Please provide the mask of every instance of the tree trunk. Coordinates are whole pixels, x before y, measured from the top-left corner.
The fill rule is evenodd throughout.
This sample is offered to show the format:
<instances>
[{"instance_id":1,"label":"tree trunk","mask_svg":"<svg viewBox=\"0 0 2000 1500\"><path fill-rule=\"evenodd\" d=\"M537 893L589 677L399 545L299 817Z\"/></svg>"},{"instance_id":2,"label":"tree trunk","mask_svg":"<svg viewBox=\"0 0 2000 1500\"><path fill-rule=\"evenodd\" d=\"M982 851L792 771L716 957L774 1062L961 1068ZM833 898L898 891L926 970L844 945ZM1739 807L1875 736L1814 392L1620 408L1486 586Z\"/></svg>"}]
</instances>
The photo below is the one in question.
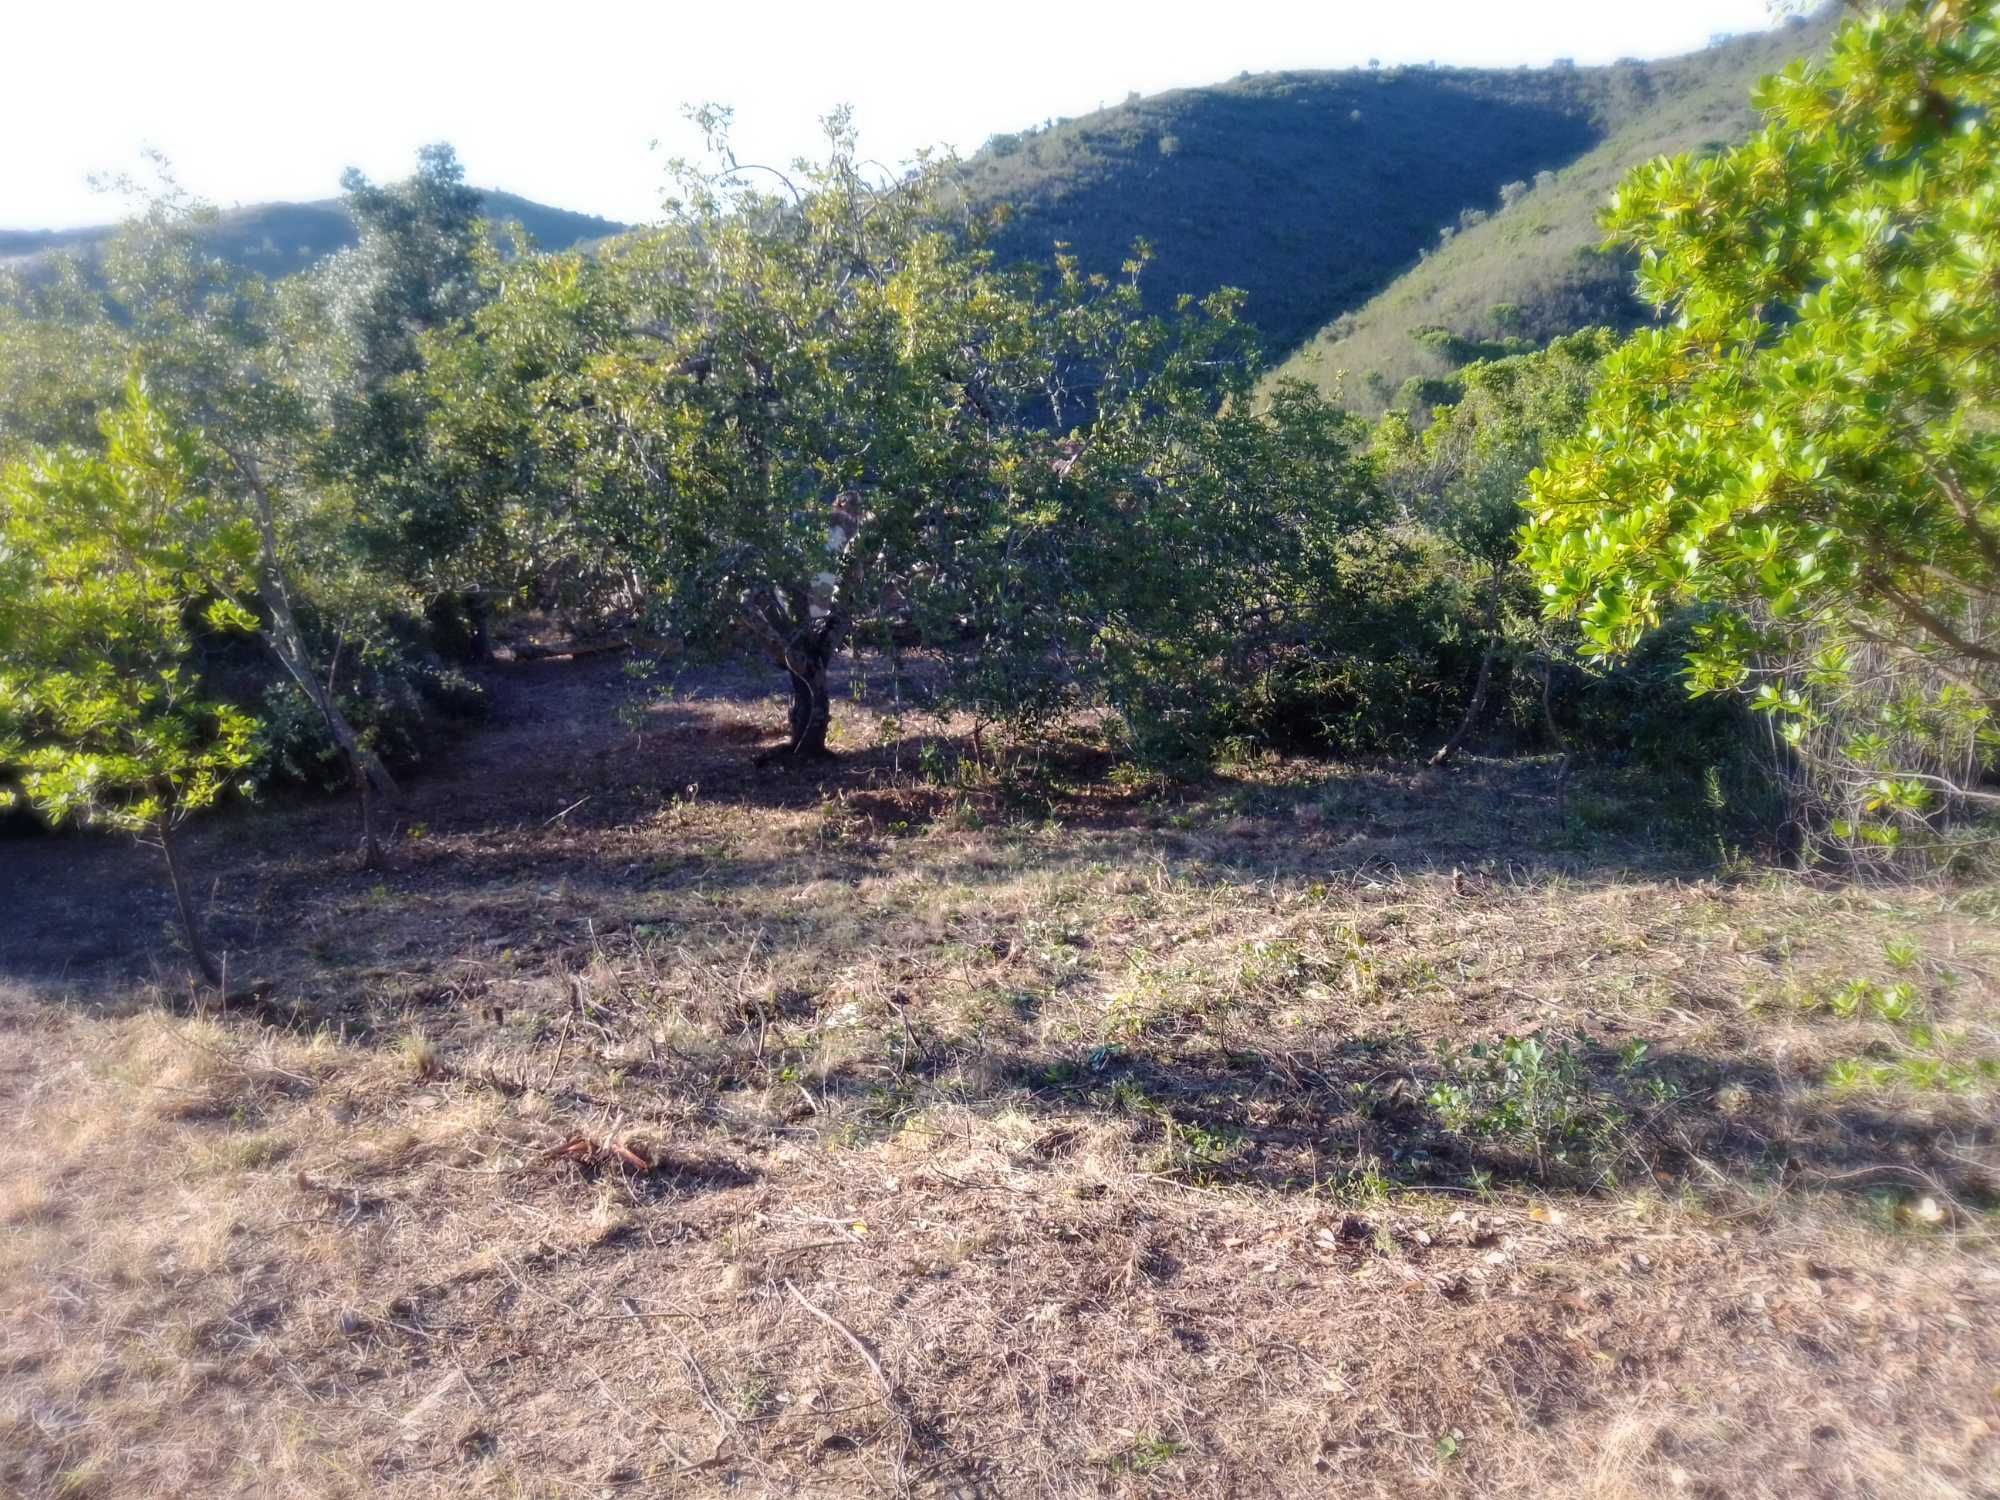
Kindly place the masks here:
<instances>
[{"instance_id":1,"label":"tree trunk","mask_svg":"<svg viewBox=\"0 0 2000 1500\"><path fill-rule=\"evenodd\" d=\"M327 687L319 681L307 657L288 609L274 608L274 629L265 637L273 654L316 709L345 761L360 802L363 858L367 868L377 868L383 855L374 827L373 802L376 795L393 799L398 793L398 785L374 752L366 748Z\"/></svg>"},{"instance_id":2,"label":"tree trunk","mask_svg":"<svg viewBox=\"0 0 2000 1500\"><path fill-rule=\"evenodd\" d=\"M766 629L771 653L787 671L793 699L788 718L789 741L784 749L761 759L787 758L797 760L831 758L827 742L831 719L830 669L846 632L846 619L836 611L818 618L796 633L782 635L778 622L763 617L757 621Z\"/></svg>"},{"instance_id":3,"label":"tree trunk","mask_svg":"<svg viewBox=\"0 0 2000 1500\"><path fill-rule=\"evenodd\" d=\"M1553 665L1546 661L1542 664L1540 704L1545 731L1553 743L1561 752L1555 787L1556 819L1560 822L1565 818L1567 781L1572 767L1572 753L1553 716L1551 700Z\"/></svg>"},{"instance_id":4,"label":"tree trunk","mask_svg":"<svg viewBox=\"0 0 2000 1500\"><path fill-rule=\"evenodd\" d=\"M828 662L823 652L798 652L786 665L791 681L793 701L789 717L790 740L785 753L795 759L825 758L831 755L826 742L830 726L831 708L828 680Z\"/></svg>"},{"instance_id":5,"label":"tree trunk","mask_svg":"<svg viewBox=\"0 0 2000 1500\"><path fill-rule=\"evenodd\" d=\"M322 717L345 760L360 792L364 855L371 868L381 857L373 829L371 793L394 799L400 789L374 752L366 748L334 699L332 682L321 685L290 602L276 526L274 502L254 455L231 452L231 458L247 480L256 499L256 516L260 537L262 584L259 592L271 614L272 627L263 636L276 658Z\"/></svg>"},{"instance_id":6,"label":"tree trunk","mask_svg":"<svg viewBox=\"0 0 2000 1500\"><path fill-rule=\"evenodd\" d=\"M359 794L363 868L371 871L380 869L384 861L382 849L375 830L373 812L373 792L370 779L363 769L352 767Z\"/></svg>"},{"instance_id":7,"label":"tree trunk","mask_svg":"<svg viewBox=\"0 0 2000 1500\"><path fill-rule=\"evenodd\" d=\"M169 814L161 818L157 826L182 929L191 957L200 973L210 986L220 988L222 981L221 971L207 948L188 888L187 881Z\"/></svg>"},{"instance_id":8,"label":"tree trunk","mask_svg":"<svg viewBox=\"0 0 2000 1500\"><path fill-rule=\"evenodd\" d=\"M744 620L761 635L770 658L786 670L793 695L788 720L789 741L784 749L757 756L760 764L783 757L795 760L830 758L827 742L831 719L830 670L851 622L837 606L813 618L805 595L801 592L794 596L790 620L770 605L744 600Z\"/></svg>"},{"instance_id":9,"label":"tree trunk","mask_svg":"<svg viewBox=\"0 0 2000 1500\"><path fill-rule=\"evenodd\" d=\"M1456 753L1475 725L1486 701L1499 642L1498 621L1504 574L1496 567L1487 599L1484 623L1486 639L1472 697L1463 718L1446 742L1431 757L1428 764L1433 767L1443 766Z\"/></svg>"}]
</instances>

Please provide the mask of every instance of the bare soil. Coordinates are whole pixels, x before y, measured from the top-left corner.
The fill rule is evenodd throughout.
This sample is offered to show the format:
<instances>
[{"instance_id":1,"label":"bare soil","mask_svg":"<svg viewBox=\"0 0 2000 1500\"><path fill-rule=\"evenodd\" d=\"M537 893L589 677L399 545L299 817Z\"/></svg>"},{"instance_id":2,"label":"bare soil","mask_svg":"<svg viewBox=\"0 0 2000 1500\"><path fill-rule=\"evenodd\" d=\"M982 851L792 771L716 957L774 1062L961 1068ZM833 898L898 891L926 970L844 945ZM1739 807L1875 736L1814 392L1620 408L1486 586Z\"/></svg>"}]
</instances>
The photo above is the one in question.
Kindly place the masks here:
<instances>
[{"instance_id":1,"label":"bare soil","mask_svg":"<svg viewBox=\"0 0 2000 1500\"><path fill-rule=\"evenodd\" d=\"M387 871L357 869L352 808L306 798L211 819L188 850L238 1003L220 1014L191 991L154 850L74 836L0 842L0 1490L27 1495L1121 1495L2000 1496L2000 1141L2000 901L1989 887L1806 881L1718 851L1698 819L1608 771L1581 776L1559 810L1550 764L1470 759L1449 770L1267 759L1185 786L1136 775L1102 742L1011 745L886 704L879 669L837 711L834 762L756 765L784 736L778 685L756 671L708 671L635 717L618 657L495 665L490 719L409 780Z\"/></svg>"}]
</instances>

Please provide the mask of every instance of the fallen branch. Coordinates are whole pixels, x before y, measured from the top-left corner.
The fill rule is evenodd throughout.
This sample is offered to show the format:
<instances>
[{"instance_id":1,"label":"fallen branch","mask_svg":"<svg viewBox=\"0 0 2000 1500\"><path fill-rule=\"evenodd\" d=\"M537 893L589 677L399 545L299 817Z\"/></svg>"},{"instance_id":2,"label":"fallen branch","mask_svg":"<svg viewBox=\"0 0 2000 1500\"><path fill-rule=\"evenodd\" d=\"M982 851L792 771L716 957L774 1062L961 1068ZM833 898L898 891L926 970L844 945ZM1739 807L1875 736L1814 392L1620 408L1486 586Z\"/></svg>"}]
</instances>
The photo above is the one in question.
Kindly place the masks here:
<instances>
[{"instance_id":1,"label":"fallen branch","mask_svg":"<svg viewBox=\"0 0 2000 1500\"><path fill-rule=\"evenodd\" d=\"M867 1341L845 1322L810 1301L789 1278L783 1283L787 1291L807 1312L840 1335L864 1361L882 1390L885 1402L897 1419L900 1431L900 1443L893 1458L898 1491L907 1490L905 1463L908 1450L914 1438L914 1425L907 1396L888 1374Z\"/></svg>"}]
</instances>

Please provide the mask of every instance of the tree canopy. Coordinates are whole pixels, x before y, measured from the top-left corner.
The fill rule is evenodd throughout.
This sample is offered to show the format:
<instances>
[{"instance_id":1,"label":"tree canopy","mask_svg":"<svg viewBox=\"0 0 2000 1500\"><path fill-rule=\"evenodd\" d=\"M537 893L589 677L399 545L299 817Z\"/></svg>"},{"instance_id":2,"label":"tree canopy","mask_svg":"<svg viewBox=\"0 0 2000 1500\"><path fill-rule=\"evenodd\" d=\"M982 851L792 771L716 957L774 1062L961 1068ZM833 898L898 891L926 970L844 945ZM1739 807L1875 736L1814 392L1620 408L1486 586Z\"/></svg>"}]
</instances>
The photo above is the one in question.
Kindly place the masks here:
<instances>
[{"instance_id":1,"label":"tree canopy","mask_svg":"<svg viewBox=\"0 0 2000 1500\"><path fill-rule=\"evenodd\" d=\"M694 650L748 638L782 664L794 686L793 754L824 749L830 656L858 628L889 644L899 633L952 663L943 692L994 714L1031 711L1088 682L1108 692L1133 721L1175 713L1165 671L1186 679L1286 588L1273 571L1303 563L1300 528L1358 520L1364 509L1348 420L1295 394L1258 413L1248 399L1256 368L1233 294L1183 300L1170 315L1148 314L1140 299L1143 246L1117 278L1088 274L1066 255L1048 272L1000 267L954 199L949 164L928 162L889 184L869 180L844 120L833 120L828 158L783 176L726 163L720 172L682 171L679 204L667 225L591 259L559 258L511 267L462 340L441 340L434 354L440 447L455 478L502 508L545 513L529 531L597 569L602 584Z\"/></svg>"},{"instance_id":2,"label":"tree canopy","mask_svg":"<svg viewBox=\"0 0 2000 1500\"><path fill-rule=\"evenodd\" d=\"M1827 827L1885 843L1966 801L1993 800L1979 785L1996 749L1993 712L2000 699L2000 428L1995 425L2000 269L2000 34L1985 4L1945 0L1879 9L1843 27L1824 62L1796 64L1761 89L1766 128L1745 146L1710 157L1665 159L1632 174L1607 219L1614 236L1639 251L1641 293L1675 313L1671 326L1637 334L1609 361L1585 432L1531 480L1525 544L1552 610L1578 616L1590 651L1619 653L1679 608L1709 608L1690 667L1697 691L1750 690L1830 802Z\"/></svg>"},{"instance_id":3,"label":"tree canopy","mask_svg":"<svg viewBox=\"0 0 2000 1500\"><path fill-rule=\"evenodd\" d=\"M215 505L198 445L167 422L137 382L103 419L101 452L69 448L0 472L0 761L18 764L25 796L52 821L78 821L150 835L166 853L191 951L208 978L217 978L192 910L173 840L179 825L224 796L252 761L256 721L204 685L197 660L196 633L253 630L259 621L235 596L248 590L258 544L254 532Z\"/></svg>"}]
</instances>

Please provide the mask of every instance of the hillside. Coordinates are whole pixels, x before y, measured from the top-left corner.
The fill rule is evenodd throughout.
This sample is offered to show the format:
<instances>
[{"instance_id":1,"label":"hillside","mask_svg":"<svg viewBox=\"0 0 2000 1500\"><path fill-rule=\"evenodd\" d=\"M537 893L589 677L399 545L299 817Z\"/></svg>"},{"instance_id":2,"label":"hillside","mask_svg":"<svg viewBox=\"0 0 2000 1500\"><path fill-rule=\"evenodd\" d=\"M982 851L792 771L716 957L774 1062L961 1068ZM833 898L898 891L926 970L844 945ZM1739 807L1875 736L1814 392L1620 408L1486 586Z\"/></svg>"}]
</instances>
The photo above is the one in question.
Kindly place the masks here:
<instances>
[{"instance_id":1,"label":"hillside","mask_svg":"<svg viewBox=\"0 0 2000 1500\"><path fill-rule=\"evenodd\" d=\"M1408 378L1441 376L1453 366L1445 354L1411 336L1420 329L1442 329L1472 343L1518 337L1537 342L1595 323L1630 329L1650 314L1632 295L1632 266L1627 256L1602 251L1597 216L1607 197L1629 168L1658 156L1717 147L1748 135L1757 121L1748 99L1756 80L1825 45L1835 20L1830 13L1651 67L1625 67L1631 91L1649 98L1591 149L1547 178L1525 178L1529 189L1504 206L1493 192L1472 201L1491 215L1440 242L1434 227L1423 259L1354 311L1337 318L1298 348L1278 373L1306 378L1364 412L1379 412Z\"/></svg>"},{"instance_id":2,"label":"hillside","mask_svg":"<svg viewBox=\"0 0 2000 1500\"><path fill-rule=\"evenodd\" d=\"M1381 292L1470 207L1493 208L1503 185L1597 158L1607 147L1620 165L1682 138L1694 145L1741 130L1749 81L1805 47L1803 31L1789 28L1731 41L1688 58L1596 68L1480 70L1415 67L1266 74L1144 98L986 144L967 167L971 194L980 205L1009 204L1014 214L996 241L1007 256L1045 257L1053 241L1069 242L1089 270L1115 270L1137 236L1152 242L1157 257L1146 278L1154 305L1233 284L1250 294L1246 312L1274 353L1294 348L1333 318Z\"/></svg>"},{"instance_id":3,"label":"hillside","mask_svg":"<svg viewBox=\"0 0 2000 1500\"><path fill-rule=\"evenodd\" d=\"M340 199L307 202L256 204L226 211L219 215L211 239L218 252L271 277L287 275L354 243L356 230ZM497 222L520 221L541 249L559 250L620 232L628 226L607 219L548 206L510 193L493 191L486 194L486 215ZM107 225L59 231L0 230L0 266L28 261L51 251L88 250L107 239L116 226Z\"/></svg>"}]
</instances>

